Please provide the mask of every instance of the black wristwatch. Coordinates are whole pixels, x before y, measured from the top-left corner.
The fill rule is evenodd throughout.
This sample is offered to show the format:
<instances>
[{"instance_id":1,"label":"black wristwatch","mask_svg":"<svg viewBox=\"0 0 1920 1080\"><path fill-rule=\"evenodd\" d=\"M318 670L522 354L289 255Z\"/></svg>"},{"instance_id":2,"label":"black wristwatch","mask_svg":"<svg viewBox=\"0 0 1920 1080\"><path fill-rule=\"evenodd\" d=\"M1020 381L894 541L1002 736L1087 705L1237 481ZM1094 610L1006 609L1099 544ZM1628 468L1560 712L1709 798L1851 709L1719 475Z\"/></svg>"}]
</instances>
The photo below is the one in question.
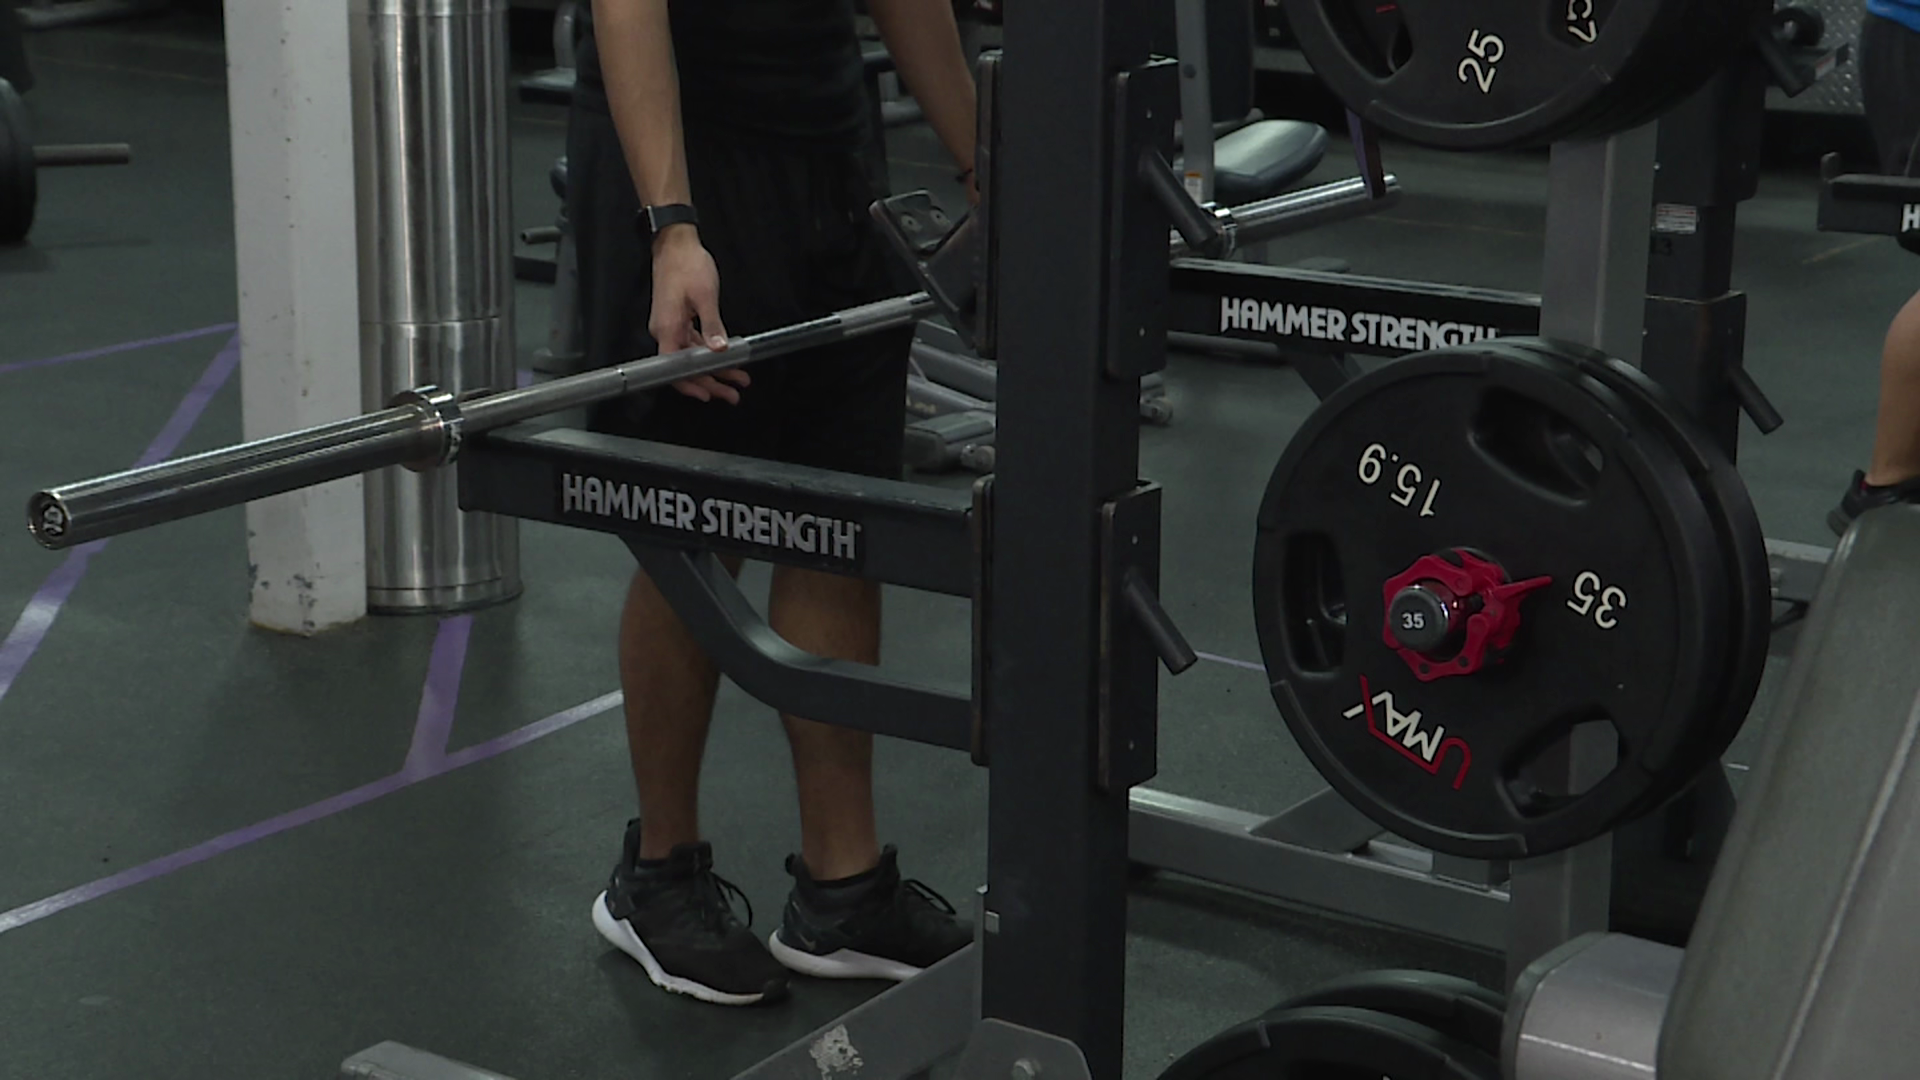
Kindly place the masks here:
<instances>
[{"instance_id":1,"label":"black wristwatch","mask_svg":"<svg viewBox=\"0 0 1920 1080\"><path fill-rule=\"evenodd\" d=\"M698 225L698 214L692 206L684 204L665 204L645 207L640 211L638 223L643 236L650 241L658 236L665 229L673 225L686 224Z\"/></svg>"}]
</instances>

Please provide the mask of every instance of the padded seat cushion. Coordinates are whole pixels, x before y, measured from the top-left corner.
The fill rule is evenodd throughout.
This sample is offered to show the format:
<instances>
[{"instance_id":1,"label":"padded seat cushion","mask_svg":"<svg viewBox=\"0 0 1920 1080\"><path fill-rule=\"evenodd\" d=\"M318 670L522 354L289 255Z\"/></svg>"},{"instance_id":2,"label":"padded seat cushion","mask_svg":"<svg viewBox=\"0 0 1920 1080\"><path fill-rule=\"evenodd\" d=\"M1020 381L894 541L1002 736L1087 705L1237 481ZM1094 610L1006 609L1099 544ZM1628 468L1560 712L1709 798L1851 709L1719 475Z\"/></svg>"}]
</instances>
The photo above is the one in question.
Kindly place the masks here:
<instances>
[{"instance_id":1,"label":"padded seat cushion","mask_svg":"<svg viewBox=\"0 0 1920 1080\"><path fill-rule=\"evenodd\" d=\"M1260 120L1229 133L1215 142L1215 201L1222 206L1236 206L1280 194L1317 167L1330 144L1327 132L1318 125L1292 120Z\"/></svg>"}]
</instances>

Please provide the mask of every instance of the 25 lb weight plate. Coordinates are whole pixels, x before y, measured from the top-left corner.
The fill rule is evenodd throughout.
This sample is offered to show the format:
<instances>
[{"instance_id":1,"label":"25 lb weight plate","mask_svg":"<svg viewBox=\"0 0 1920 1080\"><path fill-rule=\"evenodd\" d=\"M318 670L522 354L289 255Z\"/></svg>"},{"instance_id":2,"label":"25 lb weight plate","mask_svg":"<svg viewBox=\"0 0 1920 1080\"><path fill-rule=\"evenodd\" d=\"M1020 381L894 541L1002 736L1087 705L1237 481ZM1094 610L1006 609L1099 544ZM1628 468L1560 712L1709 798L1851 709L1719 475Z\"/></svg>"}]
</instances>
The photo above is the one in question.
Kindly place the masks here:
<instances>
[{"instance_id":1,"label":"25 lb weight plate","mask_svg":"<svg viewBox=\"0 0 1920 1080\"><path fill-rule=\"evenodd\" d=\"M1542 854L1582 843L1665 800L1691 777L1686 763L1725 669L1728 605L1720 544L1701 497L1675 451L1635 410L1592 379L1577 382L1497 348L1467 346L1412 356L1379 368L1339 389L1310 417L1276 466L1261 510L1254 569L1255 616L1274 699L1300 746L1334 788L1383 827L1438 851L1492 860ZM1617 763L1597 784L1570 790L1548 768L1556 750L1586 725L1596 725L1618 745Z\"/></svg>"},{"instance_id":2,"label":"25 lb weight plate","mask_svg":"<svg viewBox=\"0 0 1920 1080\"><path fill-rule=\"evenodd\" d=\"M1498 1080L1501 1074L1497 1057L1409 1020L1379 1012L1351 1007L1317 1006L1284 1010L1233 1027L1190 1050L1162 1073L1160 1080L1413 1080Z\"/></svg>"},{"instance_id":3,"label":"25 lb weight plate","mask_svg":"<svg viewBox=\"0 0 1920 1080\"><path fill-rule=\"evenodd\" d=\"M1703 84L1743 30L1730 13L1750 0L1514 0L1496 5L1453 0L1283 0L1287 18L1312 69L1354 112L1405 138L1444 149L1481 150L1543 144L1560 139L1612 134L1593 127L1601 117L1622 124L1645 111L1641 103L1671 103Z\"/></svg>"}]
</instances>

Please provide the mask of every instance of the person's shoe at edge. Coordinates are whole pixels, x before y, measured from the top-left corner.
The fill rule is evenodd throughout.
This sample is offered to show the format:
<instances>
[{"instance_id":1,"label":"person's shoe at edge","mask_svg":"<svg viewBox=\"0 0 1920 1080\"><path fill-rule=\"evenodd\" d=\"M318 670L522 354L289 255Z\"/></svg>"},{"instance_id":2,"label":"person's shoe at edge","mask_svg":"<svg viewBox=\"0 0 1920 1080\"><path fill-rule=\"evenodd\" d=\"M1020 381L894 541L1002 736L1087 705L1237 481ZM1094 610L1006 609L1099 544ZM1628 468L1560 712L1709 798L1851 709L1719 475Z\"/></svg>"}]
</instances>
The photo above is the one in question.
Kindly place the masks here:
<instances>
[{"instance_id":1,"label":"person's shoe at edge","mask_svg":"<svg viewBox=\"0 0 1920 1080\"><path fill-rule=\"evenodd\" d=\"M786 866L796 882L784 908L781 926L770 935L769 947L773 957L793 971L821 978L907 980L972 942L972 924L958 917L952 905L923 883L900 877L895 847L887 846L874 869L849 878L825 882L814 881L800 856L789 856Z\"/></svg>"},{"instance_id":2,"label":"person's shoe at edge","mask_svg":"<svg viewBox=\"0 0 1920 1080\"><path fill-rule=\"evenodd\" d=\"M753 1005L785 999L788 989L788 974L751 930L752 908L738 888L714 872L711 845L705 842L680 844L661 860L640 860L640 828L638 820L629 823L621 860L612 873L607 889L595 899L592 910L593 925L608 941L640 963L653 983L665 990L721 1005ZM734 898L746 904L748 916L744 925L733 910Z\"/></svg>"}]
</instances>

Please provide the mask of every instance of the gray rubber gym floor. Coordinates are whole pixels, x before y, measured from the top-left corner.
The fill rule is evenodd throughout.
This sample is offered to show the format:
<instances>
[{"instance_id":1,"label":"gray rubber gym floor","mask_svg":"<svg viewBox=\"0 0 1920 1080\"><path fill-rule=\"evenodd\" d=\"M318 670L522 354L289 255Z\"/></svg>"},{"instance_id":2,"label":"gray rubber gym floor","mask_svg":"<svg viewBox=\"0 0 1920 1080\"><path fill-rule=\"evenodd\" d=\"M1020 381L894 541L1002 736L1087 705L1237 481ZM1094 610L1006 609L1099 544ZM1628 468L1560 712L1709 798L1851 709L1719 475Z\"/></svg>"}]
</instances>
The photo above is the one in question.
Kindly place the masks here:
<instances>
[{"instance_id":1,"label":"gray rubber gym floor","mask_svg":"<svg viewBox=\"0 0 1920 1080\"><path fill-rule=\"evenodd\" d=\"M613 629L629 556L611 538L538 526L525 529L525 598L466 619L379 619L303 641L248 628L243 517L234 510L57 555L37 550L21 529L0 533L0 1076L44 1079L116 1076L318 1080L363 1046L393 1038L527 1079L726 1076L874 991L873 985L802 983L780 1008L728 1011L665 996L594 934L586 916L633 806L614 698ZM189 21L37 35L33 111L42 140L132 140L137 165L46 175L33 245L0 254L0 511L15 512L31 489L235 440L240 428L231 323L235 316L223 63L216 29ZM1144 433L1146 474L1167 485L1167 603L1208 662L1163 686L1162 789L1275 812L1317 786L1275 714L1258 670L1246 588L1253 513L1267 473L1311 399L1287 370L1183 358L1172 367L1177 423ZM1750 439L1742 459L1771 536L1826 543L1822 516L1870 443L1878 339L1920 267L1885 241L1815 233L1811 170L1771 173L1742 216L1739 286L1752 293L1749 366L1790 418L1775 436ZM1210 1032L1330 976L1376 966L1425 966L1495 980L1494 958L1163 879L1135 891L1129 959L1129 1077L1144 1078ZM1276 245L1275 256L1341 255L1359 271L1529 290L1537 285L1544 186L1539 158L1455 158L1395 150L1408 195L1395 211ZM769 712L728 689L714 733L703 807L721 862L770 926L786 889L780 858L797 842L784 744ZM984 777L955 755L887 743L878 768L885 837L902 847L907 871L962 902L983 876ZM966 673L964 607L900 593L891 598L888 665L960 683ZM545 170L563 143L560 110L523 106L514 123L519 224L551 220ZM896 183L948 189L930 137L910 127L893 132ZM545 289L521 286L518 337L528 352L544 335ZM426 768L404 770L418 734Z\"/></svg>"}]
</instances>

